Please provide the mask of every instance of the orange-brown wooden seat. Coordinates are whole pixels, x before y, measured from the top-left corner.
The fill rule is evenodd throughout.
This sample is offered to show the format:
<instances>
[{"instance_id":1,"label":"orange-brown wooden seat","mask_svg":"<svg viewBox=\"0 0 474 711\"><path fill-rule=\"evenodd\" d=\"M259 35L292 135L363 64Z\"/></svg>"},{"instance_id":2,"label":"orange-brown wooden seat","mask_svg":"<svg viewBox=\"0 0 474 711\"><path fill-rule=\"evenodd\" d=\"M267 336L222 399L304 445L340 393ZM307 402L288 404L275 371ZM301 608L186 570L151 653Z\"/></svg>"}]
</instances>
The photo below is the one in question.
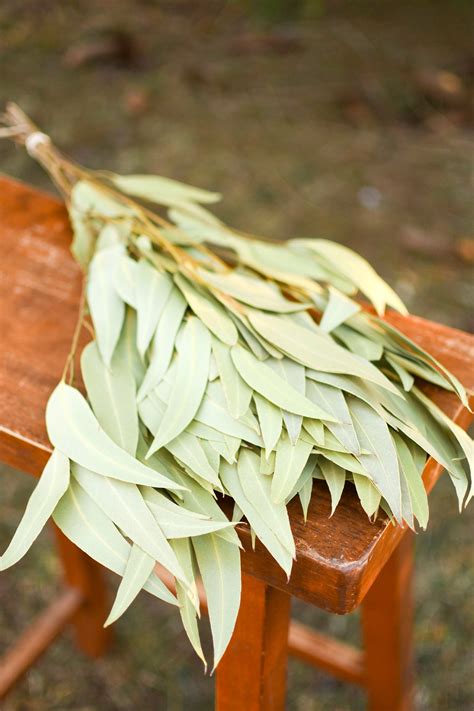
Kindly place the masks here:
<instances>
[{"instance_id":1,"label":"orange-brown wooden seat","mask_svg":"<svg viewBox=\"0 0 474 711\"><path fill-rule=\"evenodd\" d=\"M370 709L391 711L411 708L411 599L412 533L393 527L383 515L370 524L349 485L335 514L329 519L330 501L326 485L316 481L306 525L297 501L290 503L290 515L298 552L290 581L259 543L252 552L248 527L238 526L246 551L242 556L243 576L242 603L235 634L217 672L216 702L219 709L284 709L287 651L346 680L367 686ZM20 183L0 177L0 237L2 248L0 268L0 461L38 477L51 451L44 424L44 411L49 394L61 377L77 315L82 274L70 255L70 230L65 209L59 201ZM108 607L100 567L57 532L58 545L67 584L66 591L0 662L0 698L69 621L75 623L79 646L93 656L104 652L110 633L102 628ZM389 315L389 320L450 368L470 391L474 390L474 336L417 318ZM340 642L328 639L289 620L291 595L340 615L362 606L364 651L356 650ZM451 394L427 385L436 402L465 428L471 417ZM426 487L431 489L441 471L430 461L425 472Z\"/></svg>"}]
</instances>

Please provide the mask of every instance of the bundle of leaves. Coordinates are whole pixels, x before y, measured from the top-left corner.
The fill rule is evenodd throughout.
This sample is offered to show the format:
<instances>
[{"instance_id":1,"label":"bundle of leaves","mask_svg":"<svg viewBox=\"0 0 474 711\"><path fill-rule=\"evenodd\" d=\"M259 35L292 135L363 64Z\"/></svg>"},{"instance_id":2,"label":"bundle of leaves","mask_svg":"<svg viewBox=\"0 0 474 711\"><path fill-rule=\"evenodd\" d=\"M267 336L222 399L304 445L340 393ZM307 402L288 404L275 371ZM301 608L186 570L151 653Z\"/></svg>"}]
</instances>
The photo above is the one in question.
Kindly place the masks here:
<instances>
[{"instance_id":1,"label":"bundle of leaves","mask_svg":"<svg viewBox=\"0 0 474 711\"><path fill-rule=\"evenodd\" d=\"M84 290L76 333L63 378L52 394L46 410L47 431L54 449L1 564L3 570L22 558L50 516L75 544L122 578L107 624L118 618L142 589L179 607L183 625L197 654L204 660L198 630L199 604L195 577L200 576L206 589L216 666L232 634L240 599L240 549L235 524L243 519L289 577L296 551L287 512L287 503L297 496L306 515L315 478L326 481L335 510L345 486L354 486L366 515L375 517L380 507L399 525L427 527L428 503L421 476L428 454L448 470L461 508L472 493L473 441L415 385L415 376L455 392L466 406L467 396L461 384L437 361L382 319L386 306L406 313L400 299L362 258L342 245L321 239L296 239L274 244L230 229L207 210L219 195L161 177L87 171L64 158L16 106L6 113L7 132L44 165L64 194L74 234L72 252L84 270ZM73 365L80 327L90 316L94 337L82 352L81 369L85 391L75 387ZM156 561L176 578L176 598L155 572ZM219 503L222 494L234 501L232 521L226 517Z\"/></svg>"}]
</instances>

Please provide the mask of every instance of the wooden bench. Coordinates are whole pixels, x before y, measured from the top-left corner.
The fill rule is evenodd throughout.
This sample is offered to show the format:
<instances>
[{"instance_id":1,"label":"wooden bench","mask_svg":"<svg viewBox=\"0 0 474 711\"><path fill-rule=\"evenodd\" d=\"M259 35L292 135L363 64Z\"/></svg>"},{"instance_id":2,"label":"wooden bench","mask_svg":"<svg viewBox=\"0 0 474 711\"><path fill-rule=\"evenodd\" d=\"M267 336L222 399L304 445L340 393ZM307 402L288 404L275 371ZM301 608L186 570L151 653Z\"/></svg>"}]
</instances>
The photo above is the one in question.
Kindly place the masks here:
<instances>
[{"instance_id":1,"label":"wooden bench","mask_svg":"<svg viewBox=\"0 0 474 711\"><path fill-rule=\"evenodd\" d=\"M218 711L284 709L287 657L288 652L337 676L367 688L370 709L377 711L399 711L411 708L412 682L412 616L411 583L413 556L413 534L391 525L383 515L370 524L349 485L334 516L329 519L330 499L325 484L316 481L306 525L296 501L289 507L298 556L290 581L259 543L252 552L248 528L243 524L238 529L247 552L242 556L243 574L242 604L234 636L216 674L216 703ZM51 451L44 426L44 411L49 394L61 376L76 319L81 275L69 252L70 230L65 209L59 201L17 182L0 177L0 237L3 251L0 269L0 331L2 342L0 361L0 461L38 477ZM78 646L92 657L104 653L110 640L110 632L101 627L108 613L108 602L101 568L56 531L59 554L64 568L65 592L37 619L0 661L0 699L69 622L75 626ZM474 336L416 318L390 315L390 321L436 356L459 377L468 389L474 389ZM363 652L290 621L291 595L336 614L347 614L362 604ZM426 386L439 405L464 428L471 417L451 394ZM433 488L441 469L429 461L424 476L427 489Z\"/></svg>"}]
</instances>

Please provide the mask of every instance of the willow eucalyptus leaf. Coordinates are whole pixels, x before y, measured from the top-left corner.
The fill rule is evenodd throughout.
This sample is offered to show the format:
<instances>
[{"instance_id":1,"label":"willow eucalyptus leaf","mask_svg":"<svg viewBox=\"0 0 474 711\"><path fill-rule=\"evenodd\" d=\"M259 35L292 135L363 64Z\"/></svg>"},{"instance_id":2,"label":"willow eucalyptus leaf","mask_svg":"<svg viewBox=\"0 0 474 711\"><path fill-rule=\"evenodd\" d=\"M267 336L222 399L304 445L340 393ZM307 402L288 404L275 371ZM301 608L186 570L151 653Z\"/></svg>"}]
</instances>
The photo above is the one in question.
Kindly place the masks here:
<instances>
[{"instance_id":1,"label":"willow eucalyptus leaf","mask_svg":"<svg viewBox=\"0 0 474 711\"><path fill-rule=\"evenodd\" d=\"M326 422L326 426L329 430L346 448L348 452L355 454L359 454L361 450L348 407L343 394L339 389L314 381L308 381L307 386L307 395L313 402L317 403L324 408L327 412L331 413L338 422Z\"/></svg>"},{"instance_id":2,"label":"willow eucalyptus leaf","mask_svg":"<svg viewBox=\"0 0 474 711\"><path fill-rule=\"evenodd\" d=\"M271 481L268 476L260 473L260 464L258 456L249 450L244 450L240 455L237 467L239 480L246 498L252 502L258 502L259 511L271 529L285 548L290 552L294 559L296 555L295 546L285 503L275 504L271 498Z\"/></svg>"},{"instance_id":3,"label":"willow eucalyptus leaf","mask_svg":"<svg viewBox=\"0 0 474 711\"><path fill-rule=\"evenodd\" d=\"M55 389L49 399L46 410L46 420L48 435L53 445L72 460L85 468L104 476L136 484L145 484L159 488L180 489L179 485L157 472L144 465L117 445L100 426L83 396L74 388L61 382Z\"/></svg>"},{"instance_id":4,"label":"willow eucalyptus leaf","mask_svg":"<svg viewBox=\"0 0 474 711\"><path fill-rule=\"evenodd\" d=\"M358 439L362 447L371 453L358 455L358 459L369 474L375 486L388 503L393 514L397 521L402 521L401 500L400 475L396 451L387 426L383 419L378 416L373 409L357 398L349 397L348 402Z\"/></svg>"},{"instance_id":5,"label":"willow eucalyptus leaf","mask_svg":"<svg viewBox=\"0 0 474 711\"><path fill-rule=\"evenodd\" d=\"M366 295L374 305L378 313L383 315L386 303L405 315L408 311L398 296L379 276L366 260L348 248L340 244L321 239L312 239L310 240L297 240L298 243L313 251L325 260L338 272L343 274L353 281L362 293Z\"/></svg>"},{"instance_id":6,"label":"willow eucalyptus leaf","mask_svg":"<svg viewBox=\"0 0 474 711\"><path fill-rule=\"evenodd\" d=\"M105 364L109 365L122 328L125 315L125 304L115 289L114 278L117 262L122 255L123 247L114 247L98 252L94 257L90 265L87 286L87 300L93 322L99 349Z\"/></svg>"},{"instance_id":7,"label":"willow eucalyptus leaf","mask_svg":"<svg viewBox=\"0 0 474 711\"><path fill-rule=\"evenodd\" d=\"M135 599L152 573L155 565L155 560L138 546L134 544L131 548L122 579L120 584L111 610L104 624L105 628L117 620L125 612Z\"/></svg>"},{"instance_id":8,"label":"willow eucalyptus leaf","mask_svg":"<svg viewBox=\"0 0 474 711\"><path fill-rule=\"evenodd\" d=\"M71 205L69 211L69 215L73 232L73 238L71 246L71 251L74 257L84 270L86 270L92 258L94 250L94 246L96 235L92 227L91 223L81 212Z\"/></svg>"},{"instance_id":9,"label":"willow eucalyptus leaf","mask_svg":"<svg viewBox=\"0 0 474 711\"><path fill-rule=\"evenodd\" d=\"M244 492L240 483L236 466L223 463L221 465L221 478L229 495L233 498L246 517L248 522L256 535L287 575L290 576L293 561L291 553L283 546L270 527L258 509L258 502L253 503L249 501Z\"/></svg>"},{"instance_id":10,"label":"willow eucalyptus leaf","mask_svg":"<svg viewBox=\"0 0 474 711\"><path fill-rule=\"evenodd\" d=\"M117 349L112 359L110 367L105 366L95 342L90 342L83 351L81 358L81 369L89 400L99 423L108 436L125 451L134 456L137 448L139 431L136 401L136 387L132 372L128 369L121 350Z\"/></svg>"},{"instance_id":11,"label":"willow eucalyptus leaf","mask_svg":"<svg viewBox=\"0 0 474 711\"><path fill-rule=\"evenodd\" d=\"M186 538L203 535L221 530L230 527L231 523L227 521L214 521L209 518L193 516L189 515L189 511L184 514L179 511L185 507L175 506L175 509L171 509L164 506L159 493L149 487L143 487L141 491L144 499L151 511L167 539Z\"/></svg>"},{"instance_id":12,"label":"willow eucalyptus leaf","mask_svg":"<svg viewBox=\"0 0 474 711\"><path fill-rule=\"evenodd\" d=\"M354 354L368 361L377 361L381 359L384 351L383 345L370 339L347 326L343 324L334 329L332 333L338 340L343 342L346 347Z\"/></svg>"},{"instance_id":13,"label":"willow eucalyptus leaf","mask_svg":"<svg viewBox=\"0 0 474 711\"><path fill-rule=\"evenodd\" d=\"M72 473L79 483L98 504L104 512L130 539L171 572L179 579L186 583L184 575L172 550L161 529L146 504L137 486L98 475L82 467L75 465Z\"/></svg>"},{"instance_id":14,"label":"willow eucalyptus leaf","mask_svg":"<svg viewBox=\"0 0 474 711\"><path fill-rule=\"evenodd\" d=\"M398 376L403 387L406 392L410 391L413 385L415 380L413 375L409 372L406 369L397 359L392 356L387 356L386 359L388 363L393 369L397 376Z\"/></svg>"},{"instance_id":15,"label":"willow eucalyptus leaf","mask_svg":"<svg viewBox=\"0 0 474 711\"><path fill-rule=\"evenodd\" d=\"M241 376L251 388L277 406L295 414L320 419L334 421L334 418L318 406L314 404L290 385L282 378L264 363L260 362L249 352L241 346L233 346L231 353L233 361Z\"/></svg>"},{"instance_id":16,"label":"willow eucalyptus leaf","mask_svg":"<svg viewBox=\"0 0 474 711\"><path fill-rule=\"evenodd\" d=\"M248 411L252 394L252 390L240 376L232 360L229 347L218 339L213 338L212 345L212 350L216 361L217 369L222 385L230 414L237 420Z\"/></svg>"},{"instance_id":17,"label":"willow eucalyptus leaf","mask_svg":"<svg viewBox=\"0 0 474 711\"><path fill-rule=\"evenodd\" d=\"M381 498L381 494L367 477L354 473L353 476L353 480L362 507L370 519L377 513Z\"/></svg>"},{"instance_id":18,"label":"willow eucalyptus leaf","mask_svg":"<svg viewBox=\"0 0 474 711\"><path fill-rule=\"evenodd\" d=\"M137 310L137 286L140 276L140 268L137 262L124 254L117 262L113 277L114 285L117 292L122 300L127 304Z\"/></svg>"},{"instance_id":19,"label":"willow eucalyptus leaf","mask_svg":"<svg viewBox=\"0 0 474 711\"><path fill-rule=\"evenodd\" d=\"M234 324L224 309L210 294L206 294L181 275L177 274L174 279L191 309L195 314L219 340L229 345L233 345L237 342L238 336L236 328Z\"/></svg>"},{"instance_id":20,"label":"willow eucalyptus leaf","mask_svg":"<svg viewBox=\"0 0 474 711\"><path fill-rule=\"evenodd\" d=\"M288 300L278 291L271 288L270 284L260 279L254 278L233 272L229 272L222 274L212 273L204 270L200 270L200 274L206 282L220 291L229 295L241 302L257 308L273 312L288 313L308 308L311 305L307 302L303 303Z\"/></svg>"},{"instance_id":21,"label":"willow eucalyptus leaf","mask_svg":"<svg viewBox=\"0 0 474 711\"><path fill-rule=\"evenodd\" d=\"M290 493L302 472L314 446L300 439L294 446L287 437L282 437L279 441L276 450L276 454L275 471L272 479L271 488L271 497L273 502L278 503L282 503Z\"/></svg>"},{"instance_id":22,"label":"willow eucalyptus leaf","mask_svg":"<svg viewBox=\"0 0 474 711\"><path fill-rule=\"evenodd\" d=\"M269 359L267 363L270 367L302 395L306 395L306 385L305 368L300 364L295 362L285 357L281 359ZM295 444L300 436L303 419L301 415L296 414L283 410L282 415L291 442Z\"/></svg>"},{"instance_id":23,"label":"willow eucalyptus leaf","mask_svg":"<svg viewBox=\"0 0 474 711\"><path fill-rule=\"evenodd\" d=\"M341 498L345 483L346 477L345 470L333 462L325 459L320 459L319 464L321 471L330 491L331 499L331 516L333 515Z\"/></svg>"},{"instance_id":24,"label":"willow eucalyptus leaf","mask_svg":"<svg viewBox=\"0 0 474 711\"><path fill-rule=\"evenodd\" d=\"M73 477L68 489L60 501L53 514L53 520L63 533L85 553L105 567L121 576L123 575L130 552L131 547L113 523ZM142 588L160 599L176 606L177 601L156 575L152 573Z\"/></svg>"},{"instance_id":25,"label":"willow eucalyptus leaf","mask_svg":"<svg viewBox=\"0 0 474 711\"><path fill-rule=\"evenodd\" d=\"M302 509L305 523L307 520L308 511L311 500L313 487L313 480L312 476L308 476L302 486L298 491L298 495L300 499Z\"/></svg>"},{"instance_id":26,"label":"willow eucalyptus leaf","mask_svg":"<svg viewBox=\"0 0 474 711\"><path fill-rule=\"evenodd\" d=\"M187 306L186 302L178 289L173 288L165 305L152 341L152 351L148 368L138 393L138 399L141 400L150 393L152 389L158 385L168 368L170 364L173 353L176 338L184 316Z\"/></svg>"},{"instance_id":27,"label":"willow eucalyptus leaf","mask_svg":"<svg viewBox=\"0 0 474 711\"><path fill-rule=\"evenodd\" d=\"M322 330L329 333L348 320L352 316L360 310L360 305L349 298L333 287L328 289L329 297L328 302L325 308L319 325Z\"/></svg>"},{"instance_id":28,"label":"willow eucalyptus leaf","mask_svg":"<svg viewBox=\"0 0 474 711\"><path fill-rule=\"evenodd\" d=\"M167 443L166 447L168 451L193 472L206 481L220 489L219 481L217 473L210 464L205 451L198 437L184 431L178 437Z\"/></svg>"},{"instance_id":29,"label":"willow eucalyptus leaf","mask_svg":"<svg viewBox=\"0 0 474 711\"><path fill-rule=\"evenodd\" d=\"M465 388L455 376L441 363L425 350L411 340L397 329L387 322L377 318L372 317L373 322L379 326L383 332L388 333L395 343L399 343L404 354L410 353L410 351L418 356L420 360L430 365L445 377L444 386L454 391L458 396L464 406L470 409L469 402Z\"/></svg>"},{"instance_id":30,"label":"willow eucalyptus leaf","mask_svg":"<svg viewBox=\"0 0 474 711\"><path fill-rule=\"evenodd\" d=\"M213 641L214 655L214 670L218 664L227 647L233 632L240 604L241 583L240 564L240 552L238 547L214 534L192 538L193 546L206 594Z\"/></svg>"},{"instance_id":31,"label":"willow eucalyptus leaf","mask_svg":"<svg viewBox=\"0 0 474 711\"><path fill-rule=\"evenodd\" d=\"M249 319L253 326L266 338L283 352L297 361L310 368L329 373L337 373L347 375L353 375L373 382L390 391L399 393L392 384L374 365L351 353L335 343L328 334L314 332L304 328L280 316L276 316L254 311L249 313Z\"/></svg>"},{"instance_id":32,"label":"willow eucalyptus leaf","mask_svg":"<svg viewBox=\"0 0 474 711\"><path fill-rule=\"evenodd\" d=\"M138 325L137 326L137 346L140 353L143 357L149 345L173 285L168 275L161 273L143 258L137 265L135 288Z\"/></svg>"},{"instance_id":33,"label":"willow eucalyptus leaf","mask_svg":"<svg viewBox=\"0 0 474 711\"><path fill-rule=\"evenodd\" d=\"M224 435L229 435L235 438L244 440L256 446L262 446L263 443L261 437L256 433L254 429L240 420L235 419L231 416L226 407L205 395L196 416L196 420L200 423L219 431Z\"/></svg>"},{"instance_id":34,"label":"willow eucalyptus leaf","mask_svg":"<svg viewBox=\"0 0 474 711\"><path fill-rule=\"evenodd\" d=\"M161 448L182 433L195 416L203 397L208 380L211 345L210 333L201 321L192 316L187 322L183 329L183 335L178 354L175 378L164 416L149 451L149 455Z\"/></svg>"},{"instance_id":35,"label":"willow eucalyptus leaf","mask_svg":"<svg viewBox=\"0 0 474 711\"><path fill-rule=\"evenodd\" d=\"M196 653L203 663L206 671L207 669L207 663L202 648L197 621L197 616L196 603L191 600L189 594L189 589L176 580L176 589L178 601L180 605L180 613L183 625L189 640ZM196 598L198 597L194 577L195 576L191 543L188 539L173 540L171 544L180 563L187 576L188 580L192 580Z\"/></svg>"},{"instance_id":36,"label":"willow eucalyptus leaf","mask_svg":"<svg viewBox=\"0 0 474 711\"><path fill-rule=\"evenodd\" d=\"M413 512L418 521L421 528L426 529L429 517L429 512L428 499L422 478L422 474L423 468L418 468L412 455L410 449L404 439L397 432L391 432L396 446L400 465L400 470L407 484Z\"/></svg>"},{"instance_id":37,"label":"willow eucalyptus leaf","mask_svg":"<svg viewBox=\"0 0 474 711\"><path fill-rule=\"evenodd\" d=\"M186 489L183 493L183 505L189 510L195 511L204 515L215 521L219 521L228 523L228 519L213 496L213 495L207 492L185 473L175 468L173 473L177 481ZM240 546L239 538L236 531L232 528L224 528L215 533L234 545Z\"/></svg>"},{"instance_id":38,"label":"willow eucalyptus leaf","mask_svg":"<svg viewBox=\"0 0 474 711\"><path fill-rule=\"evenodd\" d=\"M69 459L58 450L54 450L42 472L41 476L30 497L21 520L8 547L0 559L0 570L5 570L20 560L28 551L38 536L68 487L70 478L70 466Z\"/></svg>"},{"instance_id":39,"label":"willow eucalyptus leaf","mask_svg":"<svg viewBox=\"0 0 474 711\"><path fill-rule=\"evenodd\" d=\"M162 176L140 175L120 175L114 174L109 177L115 185L123 192L128 194L133 195L148 201L170 206L183 204L188 202L207 203L213 203L218 202L221 198L219 193L211 192L170 179Z\"/></svg>"},{"instance_id":40,"label":"willow eucalyptus leaf","mask_svg":"<svg viewBox=\"0 0 474 711\"><path fill-rule=\"evenodd\" d=\"M267 459L279 440L282 430L282 416L281 409L257 393L253 392L253 397L256 407Z\"/></svg>"},{"instance_id":41,"label":"willow eucalyptus leaf","mask_svg":"<svg viewBox=\"0 0 474 711\"><path fill-rule=\"evenodd\" d=\"M117 353L119 353L119 358L125 362L127 370L132 374L135 381L137 389L141 384L145 374L145 367L136 345L136 337L137 321L136 312L131 308L127 308L120 338L116 348Z\"/></svg>"}]
</instances>

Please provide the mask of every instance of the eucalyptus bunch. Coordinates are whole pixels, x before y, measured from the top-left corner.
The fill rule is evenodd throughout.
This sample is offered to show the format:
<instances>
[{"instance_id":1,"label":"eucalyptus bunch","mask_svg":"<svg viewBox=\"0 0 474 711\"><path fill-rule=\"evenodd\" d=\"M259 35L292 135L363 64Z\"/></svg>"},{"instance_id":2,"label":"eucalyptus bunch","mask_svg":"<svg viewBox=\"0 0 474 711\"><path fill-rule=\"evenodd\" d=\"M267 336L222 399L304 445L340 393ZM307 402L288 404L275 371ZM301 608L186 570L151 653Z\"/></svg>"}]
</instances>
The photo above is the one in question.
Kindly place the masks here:
<instances>
[{"instance_id":1,"label":"eucalyptus bunch","mask_svg":"<svg viewBox=\"0 0 474 711\"><path fill-rule=\"evenodd\" d=\"M287 511L287 503L298 496L306 517L315 478L327 482L334 512L345 486L354 486L365 514L373 518L381 508L399 525L427 527L428 503L421 475L429 454L449 472L461 508L472 494L473 441L417 387L415 376L452 391L468 406L464 387L435 359L382 319L386 306L406 313L401 300L365 260L344 246L322 239L295 239L276 244L229 228L207 209L220 195L162 177L89 171L66 159L16 106L8 106L3 132L22 144L47 169L65 197L73 232L72 252L84 271L84 287L76 331L62 380L51 395L46 409L46 424L53 451L0 565L3 570L23 557L50 516L69 539L122 579L107 624L121 616L142 588L178 607L190 642L205 664L198 628L199 608L196 580L200 575L207 595L216 667L231 637L240 601L240 546L235 524L245 518L252 531L289 576L296 551ZM73 371L80 330L87 323L94 336L81 355L81 379ZM159 580L156 562L175 577L176 596ZM229 521L220 504L222 494L233 499L233 515Z\"/></svg>"}]
</instances>

